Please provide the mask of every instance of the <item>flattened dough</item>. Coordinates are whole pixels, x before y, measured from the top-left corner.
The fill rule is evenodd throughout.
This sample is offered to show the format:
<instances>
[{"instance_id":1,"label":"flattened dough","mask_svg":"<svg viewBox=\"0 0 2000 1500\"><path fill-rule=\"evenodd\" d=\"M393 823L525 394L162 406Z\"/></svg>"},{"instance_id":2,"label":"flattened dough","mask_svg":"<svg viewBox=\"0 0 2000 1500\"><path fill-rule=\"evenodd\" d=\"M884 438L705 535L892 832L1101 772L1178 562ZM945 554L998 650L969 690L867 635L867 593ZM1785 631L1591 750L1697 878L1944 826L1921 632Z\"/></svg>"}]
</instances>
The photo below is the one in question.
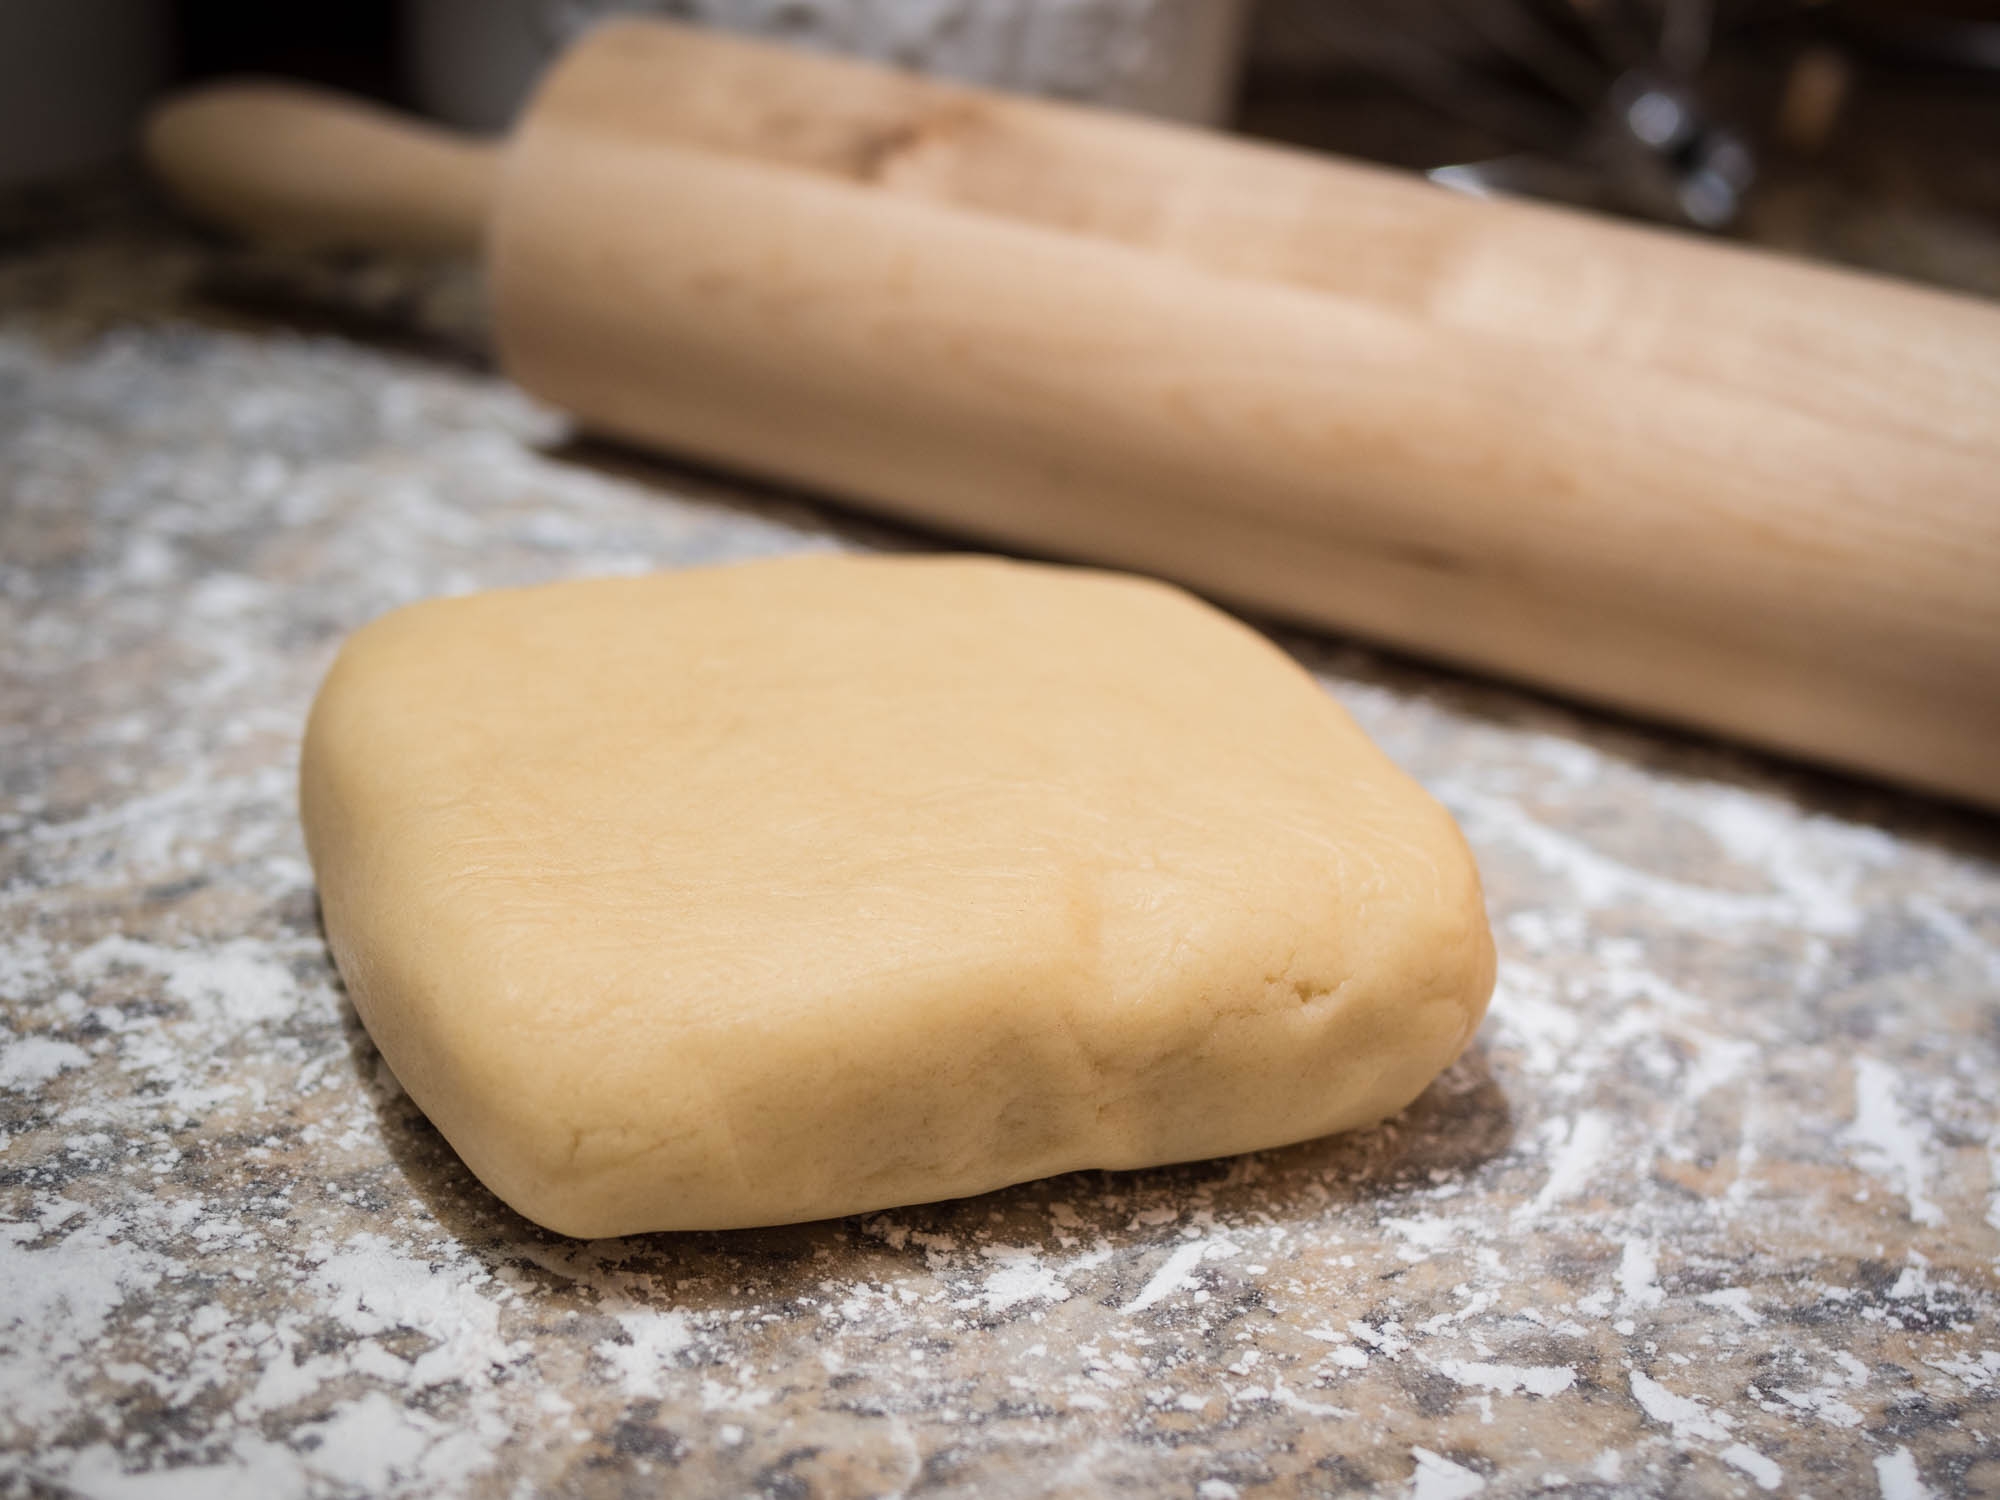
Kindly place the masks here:
<instances>
[{"instance_id":1,"label":"flattened dough","mask_svg":"<svg viewBox=\"0 0 2000 1500\"><path fill-rule=\"evenodd\" d=\"M1254 632L1169 586L1117 575L979 559L814 557L442 599L391 613L349 639L314 704L302 761L302 808L329 940L356 1007L396 1075L482 1181L529 1219L574 1235L779 1224L963 1195L1077 1168L1130 1168L1275 1146L1376 1121L1407 1105L1472 1037L1492 988L1494 955L1474 865L1450 817L1384 757L1303 670Z\"/></svg>"}]
</instances>

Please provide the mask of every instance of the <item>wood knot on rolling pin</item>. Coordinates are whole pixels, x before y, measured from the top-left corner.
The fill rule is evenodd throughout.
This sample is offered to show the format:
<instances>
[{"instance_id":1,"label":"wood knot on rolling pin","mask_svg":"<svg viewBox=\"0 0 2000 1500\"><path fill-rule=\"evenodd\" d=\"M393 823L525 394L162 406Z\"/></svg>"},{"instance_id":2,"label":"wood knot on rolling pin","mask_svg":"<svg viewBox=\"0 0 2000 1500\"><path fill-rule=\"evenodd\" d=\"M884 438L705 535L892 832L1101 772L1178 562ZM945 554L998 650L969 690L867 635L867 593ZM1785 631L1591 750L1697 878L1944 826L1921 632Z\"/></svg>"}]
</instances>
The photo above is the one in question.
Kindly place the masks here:
<instances>
[{"instance_id":1,"label":"wood knot on rolling pin","mask_svg":"<svg viewBox=\"0 0 2000 1500\"><path fill-rule=\"evenodd\" d=\"M953 102L931 109L915 118L892 123L854 139L840 168L842 174L862 183L888 183L899 167L913 162L929 148L955 145L981 122L981 111L969 102Z\"/></svg>"}]
</instances>

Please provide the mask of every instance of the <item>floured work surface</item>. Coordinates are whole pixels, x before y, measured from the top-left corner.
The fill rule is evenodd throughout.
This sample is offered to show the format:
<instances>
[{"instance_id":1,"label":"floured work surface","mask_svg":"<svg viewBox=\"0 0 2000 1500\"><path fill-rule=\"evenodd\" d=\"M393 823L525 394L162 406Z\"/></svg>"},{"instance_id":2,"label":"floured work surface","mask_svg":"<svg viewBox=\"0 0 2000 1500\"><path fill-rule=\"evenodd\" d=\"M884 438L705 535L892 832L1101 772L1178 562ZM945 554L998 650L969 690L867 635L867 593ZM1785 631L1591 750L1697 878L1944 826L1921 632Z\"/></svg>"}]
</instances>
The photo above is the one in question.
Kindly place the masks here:
<instances>
[{"instance_id":1,"label":"floured work surface","mask_svg":"<svg viewBox=\"0 0 2000 1500\"><path fill-rule=\"evenodd\" d=\"M1445 811L1389 762L1296 664L1252 631L1174 588L1125 576L982 559L814 557L433 600L373 622L345 646L315 705L303 750L302 809L329 939L358 1009L399 1078L478 1175L529 1218L579 1236L794 1222L962 1196L1079 1168L1151 1166L1280 1145L1376 1122L1405 1107L1470 1041L1493 983L1492 944L1472 859Z\"/></svg>"},{"instance_id":2,"label":"floured work surface","mask_svg":"<svg viewBox=\"0 0 2000 1500\"><path fill-rule=\"evenodd\" d=\"M2000 1117L2000 843L1991 820L1559 709L1524 696L1294 637L1285 645L1455 815L1479 860L1500 953L1500 987L1472 1048L1405 1112L1378 1128L1206 1164L1051 1179L977 1198L784 1229L578 1242L534 1228L477 1182L388 1075L337 981L318 920L294 799L300 724L343 636L397 606L440 594L840 547L911 546L911 539L656 467L620 475L491 378L355 341L216 322L183 288L214 251L138 230L0 258L0 1132L0 1489L416 1497L736 1495L1337 1495L1752 1494L1992 1494L2000 1405L1994 1121Z\"/></svg>"}]
</instances>

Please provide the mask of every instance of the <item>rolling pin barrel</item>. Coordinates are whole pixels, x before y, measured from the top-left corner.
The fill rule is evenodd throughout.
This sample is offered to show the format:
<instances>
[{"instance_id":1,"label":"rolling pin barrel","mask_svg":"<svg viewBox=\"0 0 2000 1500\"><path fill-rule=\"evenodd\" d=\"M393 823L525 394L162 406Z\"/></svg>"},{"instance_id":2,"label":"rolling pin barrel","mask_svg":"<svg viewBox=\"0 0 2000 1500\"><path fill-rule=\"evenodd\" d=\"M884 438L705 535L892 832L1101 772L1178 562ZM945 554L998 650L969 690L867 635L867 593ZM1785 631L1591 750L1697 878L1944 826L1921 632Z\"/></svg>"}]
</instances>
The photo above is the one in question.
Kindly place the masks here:
<instances>
[{"instance_id":1,"label":"rolling pin barrel","mask_svg":"<svg viewBox=\"0 0 2000 1500\"><path fill-rule=\"evenodd\" d=\"M997 96L651 22L618 22L593 31L551 71L507 152L489 235L499 347L509 374L602 432L797 483L1006 546L1158 572L1230 601L1834 764L2000 806L2000 310L1972 300L1533 206L1470 203L1394 174L1089 110ZM495 191L489 168L472 167L466 199Z\"/></svg>"}]
</instances>

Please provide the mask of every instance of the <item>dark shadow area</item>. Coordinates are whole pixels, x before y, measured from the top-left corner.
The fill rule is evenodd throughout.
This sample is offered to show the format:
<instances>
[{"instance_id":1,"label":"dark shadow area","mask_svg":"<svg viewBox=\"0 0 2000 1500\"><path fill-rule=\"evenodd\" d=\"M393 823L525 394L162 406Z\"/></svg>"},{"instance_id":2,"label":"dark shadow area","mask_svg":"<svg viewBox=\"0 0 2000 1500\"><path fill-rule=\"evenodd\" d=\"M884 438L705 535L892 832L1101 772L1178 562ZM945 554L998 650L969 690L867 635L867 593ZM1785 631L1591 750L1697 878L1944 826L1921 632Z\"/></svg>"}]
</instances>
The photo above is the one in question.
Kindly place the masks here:
<instances>
[{"instance_id":1,"label":"dark shadow area","mask_svg":"<svg viewBox=\"0 0 2000 1500\"><path fill-rule=\"evenodd\" d=\"M194 310L221 314L226 319L311 335L327 335L480 373L494 373L483 281L476 267L457 263L403 262L363 253L301 257L212 242L204 265L186 289Z\"/></svg>"},{"instance_id":2,"label":"dark shadow area","mask_svg":"<svg viewBox=\"0 0 2000 1500\"><path fill-rule=\"evenodd\" d=\"M1974 3L1899 5L1842 0L1832 4L1740 6L1701 69L1696 91L1704 115L1746 141L1755 157L1754 179L1728 236L1751 243L1983 295L2000 296L2000 181L1989 168L2000 148L2000 96L1993 64L1993 12ZM1328 20L1345 22L1345 45L1269 46L1246 71L1232 127L1244 135L1419 171L1537 151L1570 156L1588 136L1587 120L1466 24L1475 8L1438 7L1373 8L1374 42L1363 43L1354 20L1363 7L1328 5ZM1627 208L1611 193L1595 200L1599 208Z\"/></svg>"},{"instance_id":3,"label":"dark shadow area","mask_svg":"<svg viewBox=\"0 0 2000 1500\"><path fill-rule=\"evenodd\" d=\"M279 6L260 0L174 0L172 7L178 83L186 85L221 76L251 75L293 78L397 103L407 102L399 61L397 0L290 0Z\"/></svg>"},{"instance_id":4,"label":"dark shadow area","mask_svg":"<svg viewBox=\"0 0 2000 1500\"><path fill-rule=\"evenodd\" d=\"M122 163L77 174L13 185L0 190L0 268L10 259L62 248L64 243L94 236L129 234L147 229L157 232L169 229L167 218L152 197L152 188L135 162Z\"/></svg>"}]
</instances>

